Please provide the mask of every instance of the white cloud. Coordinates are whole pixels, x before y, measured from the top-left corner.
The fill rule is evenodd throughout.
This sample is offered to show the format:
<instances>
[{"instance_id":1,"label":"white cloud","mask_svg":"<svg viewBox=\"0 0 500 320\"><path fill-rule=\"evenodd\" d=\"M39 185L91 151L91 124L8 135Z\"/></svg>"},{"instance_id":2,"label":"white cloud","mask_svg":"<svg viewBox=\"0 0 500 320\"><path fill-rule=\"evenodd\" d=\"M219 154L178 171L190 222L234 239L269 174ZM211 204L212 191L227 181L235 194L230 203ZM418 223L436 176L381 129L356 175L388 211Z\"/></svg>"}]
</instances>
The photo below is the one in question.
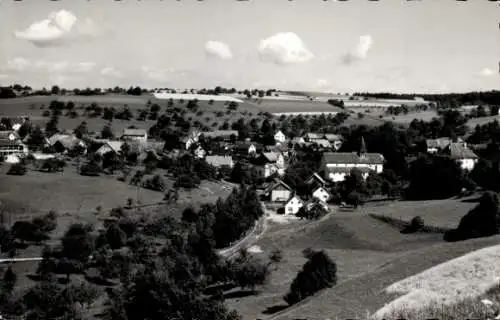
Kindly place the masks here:
<instances>
[{"instance_id":1,"label":"white cloud","mask_svg":"<svg viewBox=\"0 0 500 320\"><path fill-rule=\"evenodd\" d=\"M231 50L229 46L226 44L222 42L216 41L207 41L205 45L205 51L208 56L215 57L219 58L223 60L229 60L233 58L233 55Z\"/></svg>"},{"instance_id":2,"label":"white cloud","mask_svg":"<svg viewBox=\"0 0 500 320\"><path fill-rule=\"evenodd\" d=\"M47 18L33 23L26 29L22 31L15 31L14 34L16 38L26 40L37 46L42 47L62 45L84 38L91 37L97 35L97 31L93 23L90 19L80 22L75 15L68 11L64 10L60 10L56 12L51 12Z\"/></svg>"},{"instance_id":3,"label":"white cloud","mask_svg":"<svg viewBox=\"0 0 500 320\"><path fill-rule=\"evenodd\" d=\"M313 53L309 51L303 42L295 33L289 32L275 34L268 38L261 40L258 50L261 60L267 62L271 62L280 65L303 63L310 61L314 57Z\"/></svg>"},{"instance_id":4,"label":"white cloud","mask_svg":"<svg viewBox=\"0 0 500 320\"><path fill-rule=\"evenodd\" d=\"M367 56L367 55L373 44L373 40L371 36L369 35L364 35L359 37L359 40L357 45L355 49L352 51L343 56L342 60L344 64L350 64L357 61L362 60L364 60Z\"/></svg>"},{"instance_id":5,"label":"white cloud","mask_svg":"<svg viewBox=\"0 0 500 320\"><path fill-rule=\"evenodd\" d=\"M81 62L76 64L74 70L77 72L89 72L93 70L96 65L94 62Z\"/></svg>"},{"instance_id":6,"label":"white cloud","mask_svg":"<svg viewBox=\"0 0 500 320\"><path fill-rule=\"evenodd\" d=\"M479 74L481 76L488 77L494 75L495 73L492 69L488 68L484 68L484 70L483 68Z\"/></svg>"},{"instance_id":7,"label":"white cloud","mask_svg":"<svg viewBox=\"0 0 500 320\"><path fill-rule=\"evenodd\" d=\"M18 71L22 71L24 70L30 65L30 61L24 58L20 57L17 57L13 59L7 61L5 69L7 70Z\"/></svg>"},{"instance_id":8,"label":"white cloud","mask_svg":"<svg viewBox=\"0 0 500 320\"><path fill-rule=\"evenodd\" d=\"M122 74L114 68L110 66L109 66L102 68L100 71L101 74L105 76L120 77Z\"/></svg>"},{"instance_id":9,"label":"white cloud","mask_svg":"<svg viewBox=\"0 0 500 320\"><path fill-rule=\"evenodd\" d=\"M76 72L81 73L86 72L90 72L94 67L96 63L90 62L83 62L71 63L67 61L57 61L37 60L33 61L22 57L17 57L7 61L5 64L0 66L0 70L12 71L17 72L28 72L30 73L37 72L56 73L67 72L71 73Z\"/></svg>"}]
</instances>

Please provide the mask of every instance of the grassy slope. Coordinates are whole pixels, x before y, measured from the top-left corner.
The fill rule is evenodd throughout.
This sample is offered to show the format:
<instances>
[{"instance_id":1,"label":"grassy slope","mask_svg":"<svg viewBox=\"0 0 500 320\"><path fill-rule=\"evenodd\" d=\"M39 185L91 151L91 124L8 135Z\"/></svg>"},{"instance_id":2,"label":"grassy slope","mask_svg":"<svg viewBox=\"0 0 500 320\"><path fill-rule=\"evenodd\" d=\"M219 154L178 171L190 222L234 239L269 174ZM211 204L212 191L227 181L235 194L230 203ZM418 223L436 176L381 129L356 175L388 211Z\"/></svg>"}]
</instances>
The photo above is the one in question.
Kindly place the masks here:
<instances>
[{"instance_id":1,"label":"grassy slope","mask_svg":"<svg viewBox=\"0 0 500 320\"><path fill-rule=\"evenodd\" d=\"M366 206L355 212L343 212L333 213L331 217L320 223L313 223L308 227L302 228L297 225L271 228L257 243L266 254L277 248L282 249L285 259L271 276L270 283L264 286L259 295L229 299L228 305L235 308L243 314L245 319L265 318L271 315L262 314L267 308L284 304L282 297L288 289L291 282L305 261L301 252L304 248L311 247L318 249L325 249L337 263L339 284L335 287L307 300L294 310L286 311L278 319L290 319L303 317L308 319L340 318L359 316L364 315L367 310L373 312L393 298L381 292L387 285L437 264L465 253L498 241L494 239L485 239L473 240L466 243L450 244L442 242L442 234L421 234L403 235L394 227L369 217L368 213L382 213L388 208L394 211L407 212L406 215L413 217L422 203L394 203L392 207L376 206ZM428 212L427 217L441 214L443 207L455 214L448 216L450 221L466 213L470 208L470 203L462 203L455 200L428 202L424 210Z\"/></svg>"}]
</instances>

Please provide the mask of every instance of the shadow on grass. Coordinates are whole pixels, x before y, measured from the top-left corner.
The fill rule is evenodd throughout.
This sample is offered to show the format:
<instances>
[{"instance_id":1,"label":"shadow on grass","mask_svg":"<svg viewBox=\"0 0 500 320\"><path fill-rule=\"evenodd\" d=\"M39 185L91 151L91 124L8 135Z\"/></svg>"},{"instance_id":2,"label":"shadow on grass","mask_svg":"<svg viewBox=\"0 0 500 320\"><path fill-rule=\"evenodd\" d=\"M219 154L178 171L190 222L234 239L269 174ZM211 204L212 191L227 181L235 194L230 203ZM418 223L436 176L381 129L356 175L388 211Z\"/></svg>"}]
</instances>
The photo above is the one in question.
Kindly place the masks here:
<instances>
[{"instance_id":1,"label":"shadow on grass","mask_svg":"<svg viewBox=\"0 0 500 320\"><path fill-rule=\"evenodd\" d=\"M280 304L282 305L277 305L271 306L264 310L263 313L264 314L269 315L274 314L283 310L287 309L290 306L286 304Z\"/></svg>"},{"instance_id":2,"label":"shadow on grass","mask_svg":"<svg viewBox=\"0 0 500 320\"><path fill-rule=\"evenodd\" d=\"M226 299L241 298L249 296L258 294L258 291L254 290L237 290L239 291L234 291L226 293L223 294L223 298Z\"/></svg>"},{"instance_id":3,"label":"shadow on grass","mask_svg":"<svg viewBox=\"0 0 500 320\"><path fill-rule=\"evenodd\" d=\"M373 214L369 214L369 216L375 219L388 224L400 230L400 233L404 234L427 233L443 233L447 232L452 229L442 227L427 225L422 226L417 230L413 229L410 223L396 218L380 215Z\"/></svg>"},{"instance_id":4,"label":"shadow on grass","mask_svg":"<svg viewBox=\"0 0 500 320\"><path fill-rule=\"evenodd\" d=\"M222 283L224 284L219 284L210 286L205 289L204 292L205 294L209 295L213 295L217 293L218 291L222 291L222 292L230 290L235 288L237 286L231 283Z\"/></svg>"}]
</instances>

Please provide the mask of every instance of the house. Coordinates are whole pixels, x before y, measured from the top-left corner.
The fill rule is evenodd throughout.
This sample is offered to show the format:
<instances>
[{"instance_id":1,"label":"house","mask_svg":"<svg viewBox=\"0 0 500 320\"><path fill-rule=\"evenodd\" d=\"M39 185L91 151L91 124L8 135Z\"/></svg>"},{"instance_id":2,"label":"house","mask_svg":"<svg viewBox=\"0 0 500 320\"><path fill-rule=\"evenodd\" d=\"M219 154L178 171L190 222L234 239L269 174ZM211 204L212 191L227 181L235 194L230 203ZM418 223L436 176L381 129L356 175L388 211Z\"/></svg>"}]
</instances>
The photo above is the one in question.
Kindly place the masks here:
<instances>
[{"instance_id":1,"label":"house","mask_svg":"<svg viewBox=\"0 0 500 320\"><path fill-rule=\"evenodd\" d=\"M119 154L121 153L121 149L125 142L121 141L108 141L97 150L96 153L102 156L103 155L109 152L113 152L117 154Z\"/></svg>"},{"instance_id":2,"label":"house","mask_svg":"<svg viewBox=\"0 0 500 320\"><path fill-rule=\"evenodd\" d=\"M330 198L330 193L323 187L319 187L312 192L312 197L317 199L322 202L326 203Z\"/></svg>"},{"instance_id":3,"label":"house","mask_svg":"<svg viewBox=\"0 0 500 320\"><path fill-rule=\"evenodd\" d=\"M285 170L286 168L284 156L280 153L276 152L262 152L260 155L254 162L256 164L256 168L260 167L261 171L261 176L265 178L269 177L276 173L281 176L285 174Z\"/></svg>"},{"instance_id":4,"label":"house","mask_svg":"<svg viewBox=\"0 0 500 320\"><path fill-rule=\"evenodd\" d=\"M302 137L293 137L291 141L291 142L293 145L297 145L301 146L305 144L306 142L304 138Z\"/></svg>"},{"instance_id":5,"label":"house","mask_svg":"<svg viewBox=\"0 0 500 320\"><path fill-rule=\"evenodd\" d=\"M339 150L342 145L344 140L342 136L337 134L325 134L324 137L327 141L328 140L334 149L335 151Z\"/></svg>"},{"instance_id":6,"label":"house","mask_svg":"<svg viewBox=\"0 0 500 320\"><path fill-rule=\"evenodd\" d=\"M473 151L468 148L466 143L460 142L452 143L447 147L445 151L449 156L452 159L457 161L462 169L471 171L475 166L479 159L479 158Z\"/></svg>"},{"instance_id":7,"label":"house","mask_svg":"<svg viewBox=\"0 0 500 320\"><path fill-rule=\"evenodd\" d=\"M143 129L124 129L123 133L121 137L122 140L133 140L146 142L148 138L147 130Z\"/></svg>"},{"instance_id":8,"label":"house","mask_svg":"<svg viewBox=\"0 0 500 320\"><path fill-rule=\"evenodd\" d=\"M198 146L193 152L193 153L195 157L195 158L202 159L205 157L206 153L206 151L200 146Z\"/></svg>"},{"instance_id":9,"label":"house","mask_svg":"<svg viewBox=\"0 0 500 320\"><path fill-rule=\"evenodd\" d=\"M325 187L327 183L319 174L315 172L309 178L305 180L305 183L308 187L309 185L310 190L315 190L319 187Z\"/></svg>"},{"instance_id":10,"label":"house","mask_svg":"<svg viewBox=\"0 0 500 320\"><path fill-rule=\"evenodd\" d=\"M217 168L225 166L232 168L234 167L234 162L232 157L230 156L229 156L209 155L205 157L205 161L209 164Z\"/></svg>"},{"instance_id":11,"label":"house","mask_svg":"<svg viewBox=\"0 0 500 320\"><path fill-rule=\"evenodd\" d=\"M330 210L329 209L328 204L325 202L323 202L315 198L311 198L306 202L304 204L305 209L309 211L310 210L314 209L315 206L319 206L326 211Z\"/></svg>"},{"instance_id":12,"label":"house","mask_svg":"<svg viewBox=\"0 0 500 320\"><path fill-rule=\"evenodd\" d=\"M233 151L234 149L236 155L243 157L247 157L249 156L256 155L258 151L260 151L261 147L257 144L252 142L246 141L244 142L240 142L236 144L233 148Z\"/></svg>"},{"instance_id":13,"label":"house","mask_svg":"<svg viewBox=\"0 0 500 320\"><path fill-rule=\"evenodd\" d=\"M215 139L219 139L223 141L230 141L233 139L237 140L239 136L239 132L235 130L214 130L216 131L201 132L200 136L203 136L207 138Z\"/></svg>"},{"instance_id":14,"label":"house","mask_svg":"<svg viewBox=\"0 0 500 320\"><path fill-rule=\"evenodd\" d=\"M443 137L442 138L432 139L427 139L426 142L426 149L428 153L436 153L443 150L449 146L452 142L453 141L449 138Z\"/></svg>"},{"instance_id":15,"label":"house","mask_svg":"<svg viewBox=\"0 0 500 320\"><path fill-rule=\"evenodd\" d=\"M324 134L318 133L306 133L303 137L306 142L313 142L317 140L322 139L324 138Z\"/></svg>"},{"instance_id":16,"label":"house","mask_svg":"<svg viewBox=\"0 0 500 320\"><path fill-rule=\"evenodd\" d=\"M23 156L27 155L29 151L27 146L22 142L17 132L10 130L0 131L0 156L3 157L9 155L18 155Z\"/></svg>"},{"instance_id":17,"label":"house","mask_svg":"<svg viewBox=\"0 0 500 320\"><path fill-rule=\"evenodd\" d=\"M384 159L383 155L376 153L367 153L364 140L362 137L361 142L360 151L357 153L354 152L350 153L326 152L323 155L321 166L326 178L335 182L344 180L346 175L350 173L353 168L356 168L360 170L365 178L367 177L369 172L372 171L379 173L383 172Z\"/></svg>"},{"instance_id":18,"label":"house","mask_svg":"<svg viewBox=\"0 0 500 320\"><path fill-rule=\"evenodd\" d=\"M325 149L332 149L332 146L328 140L324 139L318 139L312 142L320 148Z\"/></svg>"},{"instance_id":19,"label":"house","mask_svg":"<svg viewBox=\"0 0 500 320\"><path fill-rule=\"evenodd\" d=\"M288 139L287 138L281 130L279 130L275 133L274 138L275 142L278 143L286 143L284 142Z\"/></svg>"},{"instance_id":20,"label":"house","mask_svg":"<svg viewBox=\"0 0 500 320\"><path fill-rule=\"evenodd\" d=\"M83 148L81 149L86 150L87 146L84 142L73 135L69 134L54 134L47 140L48 144L53 147L56 151L61 153L69 151L74 149L78 147Z\"/></svg>"},{"instance_id":21,"label":"house","mask_svg":"<svg viewBox=\"0 0 500 320\"><path fill-rule=\"evenodd\" d=\"M296 195L292 197L286 202L286 203L284 207L284 213L287 215L294 215L298 213L300 209L304 206L304 201L297 196Z\"/></svg>"},{"instance_id":22,"label":"house","mask_svg":"<svg viewBox=\"0 0 500 320\"><path fill-rule=\"evenodd\" d=\"M287 184L280 180L278 180L270 185L267 189L265 193L270 195L270 201L273 202L285 202L289 200L291 198L292 194L292 188L287 185Z\"/></svg>"}]
</instances>

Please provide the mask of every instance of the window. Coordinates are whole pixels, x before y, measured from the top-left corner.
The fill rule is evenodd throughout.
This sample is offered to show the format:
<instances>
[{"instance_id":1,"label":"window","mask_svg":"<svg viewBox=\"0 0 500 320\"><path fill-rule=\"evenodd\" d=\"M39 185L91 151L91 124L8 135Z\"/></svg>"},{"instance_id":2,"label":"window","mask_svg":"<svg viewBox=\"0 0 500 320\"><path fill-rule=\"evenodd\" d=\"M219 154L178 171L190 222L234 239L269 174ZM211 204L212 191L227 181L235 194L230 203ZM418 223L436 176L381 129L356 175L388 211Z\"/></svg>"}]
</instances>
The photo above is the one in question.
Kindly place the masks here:
<instances>
[{"instance_id":1,"label":"window","mask_svg":"<svg viewBox=\"0 0 500 320\"><path fill-rule=\"evenodd\" d=\"M293 212L293 208L292 207L288 207L288 213L292 213Z\"/></svg>"}]
</instances>

